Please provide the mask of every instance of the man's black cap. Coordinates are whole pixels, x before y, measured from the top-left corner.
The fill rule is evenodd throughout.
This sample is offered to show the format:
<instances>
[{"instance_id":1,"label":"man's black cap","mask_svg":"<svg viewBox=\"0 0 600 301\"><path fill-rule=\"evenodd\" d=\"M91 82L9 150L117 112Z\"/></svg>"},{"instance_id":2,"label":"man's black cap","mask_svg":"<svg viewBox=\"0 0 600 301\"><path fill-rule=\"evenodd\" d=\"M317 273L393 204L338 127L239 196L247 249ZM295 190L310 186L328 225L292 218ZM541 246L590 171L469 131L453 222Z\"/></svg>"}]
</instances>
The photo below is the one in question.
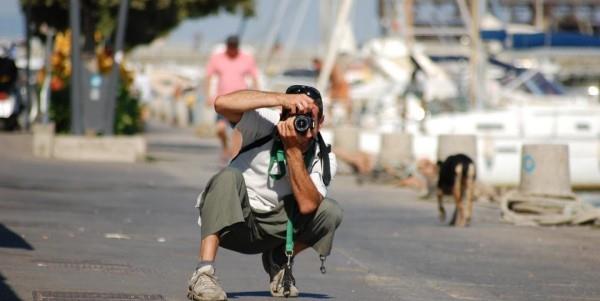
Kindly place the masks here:
<instances>
[{"instance_id":1,"label":"man's black cap","mask_svg":"<svg viewBox=\"0 0 600 301\"><path fill-rule=\"evenodd\" d=\"M319 109L318 117L320 121L321 120L323 115L323 104L321 95L319 91L315 88L310 86L304 85L292 85L286 89L286 94L305 94L314 100L314 102L317 106Z\"/></svg>"}]
</instances>

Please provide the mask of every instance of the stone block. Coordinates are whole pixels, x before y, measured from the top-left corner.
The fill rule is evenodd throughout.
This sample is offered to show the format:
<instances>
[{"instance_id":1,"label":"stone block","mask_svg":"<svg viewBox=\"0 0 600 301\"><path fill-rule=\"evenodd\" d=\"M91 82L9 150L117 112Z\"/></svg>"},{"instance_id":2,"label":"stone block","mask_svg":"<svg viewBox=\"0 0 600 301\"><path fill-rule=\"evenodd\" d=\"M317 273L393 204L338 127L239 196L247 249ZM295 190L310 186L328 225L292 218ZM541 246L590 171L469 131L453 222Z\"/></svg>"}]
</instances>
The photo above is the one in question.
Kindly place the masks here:
<instances>
[{"instance_id":1,"label":"stone block","mask_svg":"<svg viewBox=\"0 0 600 301\"><path fill-rule=\"evenodd\" d=\"M48 158L53 158L53 151L55 135L55 126L53 122L48 124L35 124L32 126L33 136L33 154L35 157Z\"/></svg>"}]
</instances>

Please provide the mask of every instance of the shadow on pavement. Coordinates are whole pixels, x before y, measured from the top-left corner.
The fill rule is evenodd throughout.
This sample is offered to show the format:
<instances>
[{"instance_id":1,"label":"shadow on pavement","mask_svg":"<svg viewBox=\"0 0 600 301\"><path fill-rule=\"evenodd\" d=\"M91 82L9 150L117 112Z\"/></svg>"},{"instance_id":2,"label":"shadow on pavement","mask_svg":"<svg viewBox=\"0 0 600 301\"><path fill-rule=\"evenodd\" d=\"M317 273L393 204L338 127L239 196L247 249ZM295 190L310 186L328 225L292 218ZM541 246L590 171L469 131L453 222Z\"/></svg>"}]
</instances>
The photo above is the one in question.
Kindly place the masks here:
<instances>
[{"instance_id":1,"label":"shadow on pavement","mask_svg":"<svg viewBox=\"0 0 600 301\"><path fill-rule=\"evenodd\" d=\"M271 295L269 291L250 291L246 292L227 292L227 295L228 299L236 299L242 297L267 297L271 298ZM299 293L301 294L297 297L299 298L316 299L329 299L333 298L328 295L315 293Z\"/></svg>"},{"instance_id":2,"label":"shadow on pavement","mask_svg":"<svg viewBox=\"0 0 600 301\"><path fill-rule=\"evenodd\" d=\"M0 222L0 248L16 248L29 250L33 250L33 247L19 235L12 231L2 224Z\"/></svg>"},{"instance_id":3,"label":"shadow on pavement","mask_svg":"<svg viewBox=\"0 0 600 301\"><path fill-rule=\"evenodd\" d=\"M0 276L0 300L5 301L21 301L21 300L14 292L5 282L5 279L1 273Z\"/></svg>"}]
</instances>

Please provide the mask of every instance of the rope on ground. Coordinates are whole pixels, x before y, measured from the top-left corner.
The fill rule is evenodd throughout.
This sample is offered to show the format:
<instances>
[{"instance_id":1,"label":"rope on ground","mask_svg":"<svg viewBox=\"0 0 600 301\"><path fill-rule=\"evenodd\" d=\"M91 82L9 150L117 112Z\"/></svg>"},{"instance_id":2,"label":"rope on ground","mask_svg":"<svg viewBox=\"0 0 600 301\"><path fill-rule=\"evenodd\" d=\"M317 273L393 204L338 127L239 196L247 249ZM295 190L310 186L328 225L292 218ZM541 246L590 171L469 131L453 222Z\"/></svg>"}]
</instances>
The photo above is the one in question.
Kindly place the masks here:
<instances>
[{"instance_id":1,"label":"rope on ground","mask_svg":"<svg viewBox=\"0 0 600 301\"><path fill-rule=\"evenodd\" d=\"M589 224L600 225L600 209L581 201L576 195L568 196L532 195L526 195L520 194L518 190L513 190L506 193L501 200L502 219L517 225L537 226L564 225L580 225Z\"/></svg>"}]
</instances>

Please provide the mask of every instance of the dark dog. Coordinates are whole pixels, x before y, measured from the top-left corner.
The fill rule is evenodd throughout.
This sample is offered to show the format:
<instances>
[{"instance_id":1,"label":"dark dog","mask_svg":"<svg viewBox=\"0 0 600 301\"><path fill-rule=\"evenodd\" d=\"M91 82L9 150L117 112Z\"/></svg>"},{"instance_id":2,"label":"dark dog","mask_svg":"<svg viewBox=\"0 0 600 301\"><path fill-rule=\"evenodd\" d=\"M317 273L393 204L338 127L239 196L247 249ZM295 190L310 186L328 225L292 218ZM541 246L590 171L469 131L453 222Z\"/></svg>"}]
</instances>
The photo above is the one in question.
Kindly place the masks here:
<instances>
[{"instance_id":1,"label":"dark dog","mask_svg":"<svg viewBox=\"0 0 600 301\"><path fill-rule=\"evenodd\" d=\"M444 222L446 218L445 210L442 202L444 195L452 195L455 202L455 210L450 225L461 226L465 226L469 224L471 219L474 187L474 181L476 176L475 165L472 159L463 154L457 154L448 157L444 162L438 161L439 174L438 179L437 192L439 215L440 221ZM462 202L466 195L466 203Z\"/></svg>"}]
</instances>

